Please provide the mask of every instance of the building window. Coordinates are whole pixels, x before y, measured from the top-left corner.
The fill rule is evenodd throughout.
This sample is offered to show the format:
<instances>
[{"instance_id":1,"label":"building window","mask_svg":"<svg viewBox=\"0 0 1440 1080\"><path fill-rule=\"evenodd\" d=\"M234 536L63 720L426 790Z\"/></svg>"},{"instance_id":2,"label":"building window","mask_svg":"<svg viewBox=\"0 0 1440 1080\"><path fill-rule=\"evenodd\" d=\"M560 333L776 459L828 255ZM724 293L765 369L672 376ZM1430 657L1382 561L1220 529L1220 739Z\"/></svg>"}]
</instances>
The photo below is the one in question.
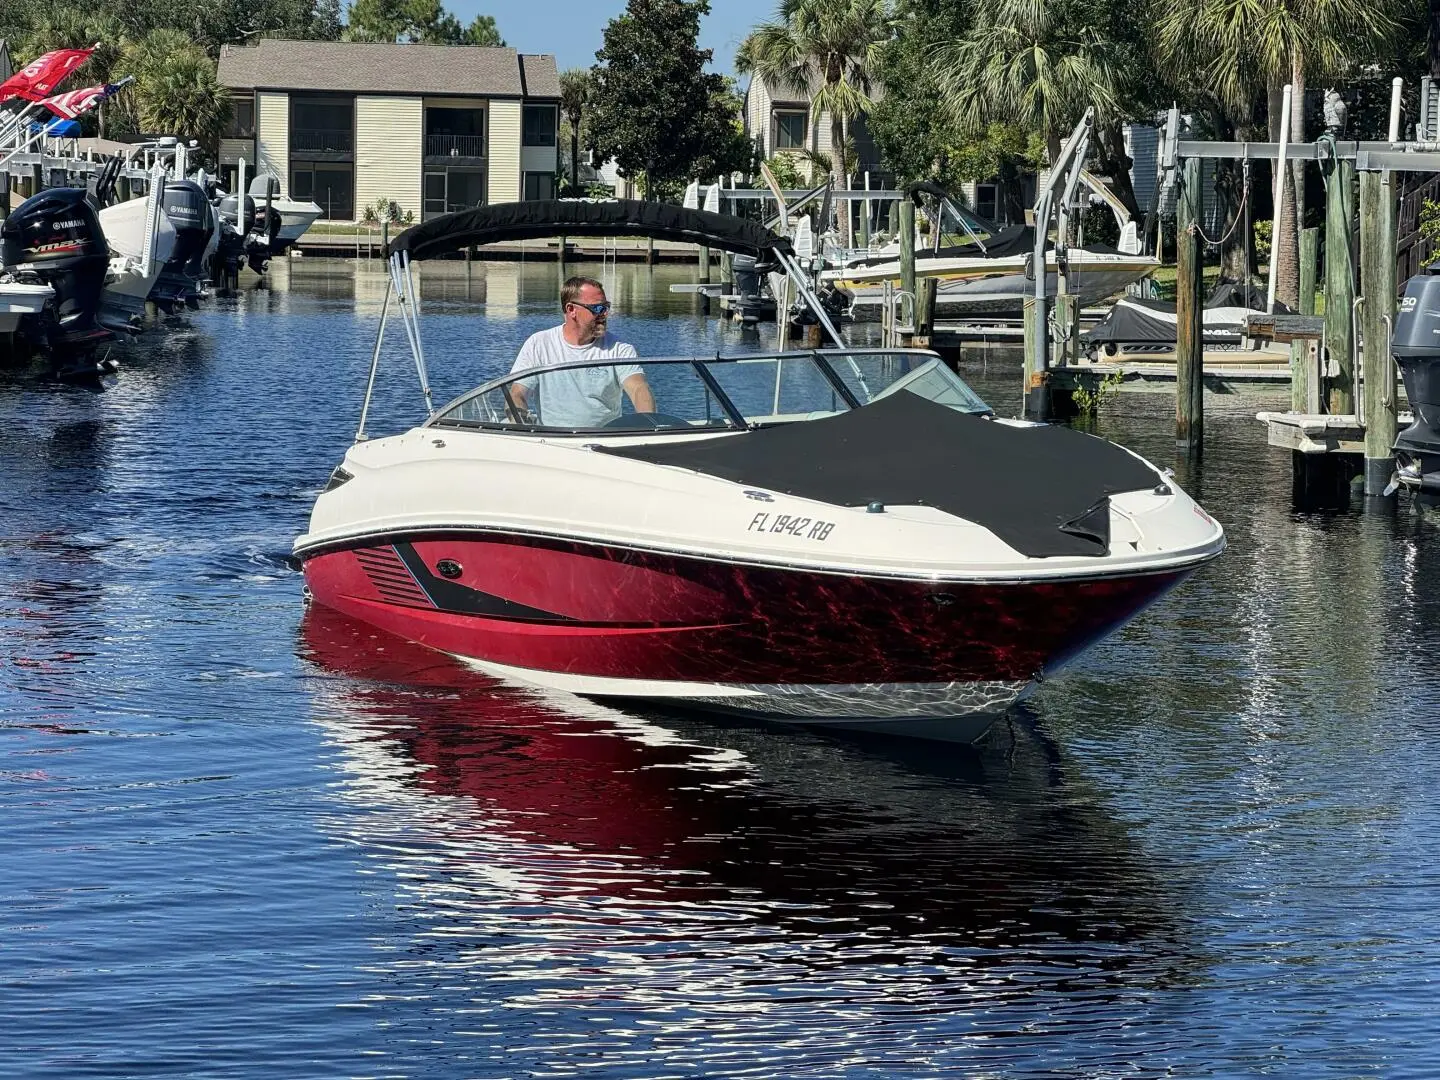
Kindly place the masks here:
<instances>
[{"instance_id":1,"label":"building window","mask_svg":"<svg viewBox=\"0 0 1440 1080\"><path fill-rule=\"evenodd\" d=\"M999 221L998 187L994 184L985 183L976 185L975 192L975 209L978 216L993 221Z\"/></svg>"},{"instance_id":2,"label":"building window","mask_svg":"<svg viewBox=\"0 0 1440 1080\"><path fill-rule=\"evenodd\" d=\"M233 97L231 118L222 136L228 138L253 138L255 134L255 100L253 95Z\"/></svg>"},{"instance_id":3,"label":"building window","mask_svg":"<svg viewBox=\"0 0 1440 1080\"><path fill-rule=\"evenodd\" d=\"M485 205L485 173L483 169L459 167L447 169L427 170L423 176L424 219L429 219L446 213L450 213Z\"/></svg>"},{"instance_id":4,"label":"building window","mask_svg":"<svg viewBox=\"0 0 1440 1080\"><path fill-rule=\"evenodd\" d=\"M486 156L485 141L485 112L481 109L451 108L425 108L425 151L426 156L481 157Z\"/></svg>"},{"instance_id":5,"label":"building window","mask_svg":"<svg viewBox=\"0 0 1440 1080\"><path fill-rule=\"evenodd\" d=\"M291 150L321 154L352 154L354 147L354 99L349 97L311 98L291 97L291 107L289 141Z\"/></svg>"},{"instance_id":6,"label":"building window","mask_svg":"<svg viewBox=\"0 0 1440 1080\"><path fill-rule=\"evenodd\" d=\"M320 206L323 219L350 221L355 219L354 194L354 167L347 162L294 160L291 164L290 197L299 200L311 200Z\"/></svg>"},{"instance_id":7,"label":"building window","mask_svg":"<svg viewBox=\"0 0 1440 1080\"><path fill-rule=\"evenodd\" d=\"M803 111L776 111L775 116L776 133L775 142L775 149L803 149L806 144L808 114Z\"/></svg>"},{"instance_id":8,"label":"building window","mask_svg":"<svg viewBox=\"0 0 1440 1080\"><path fill-rule=\"evenodd\" d=\"M523 107L522 127L523 133L522 141L524 146L556 146L557 118L557 108L551 105L537 106L528 105Z\"/></svg>"},{"instance_id":9,"label":"building window","mask_svg":"<svg viewBox=\"0 0 1440 1080\"><path fill-rule=\"evenodd\" d=\"M555 199L555 178L552 173L538 172L525 172L524 177L524 196L525 201L542 200Z\"/></svg>"}]
</instances>

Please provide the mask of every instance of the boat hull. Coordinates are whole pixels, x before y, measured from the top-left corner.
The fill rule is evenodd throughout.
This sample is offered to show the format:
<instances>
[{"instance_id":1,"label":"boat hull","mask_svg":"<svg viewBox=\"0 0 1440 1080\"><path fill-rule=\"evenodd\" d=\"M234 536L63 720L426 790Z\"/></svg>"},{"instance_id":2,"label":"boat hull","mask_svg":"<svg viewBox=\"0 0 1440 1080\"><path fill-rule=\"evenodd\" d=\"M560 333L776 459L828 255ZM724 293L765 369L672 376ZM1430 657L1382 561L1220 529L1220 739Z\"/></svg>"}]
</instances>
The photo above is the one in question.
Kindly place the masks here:
<instances>
[{"instance_id":1,"label":"boat hull","mask_svg":"<svg viewBox=\"0 0 1440 1080\"><path fill-rule=\"evenodd\" d=\"M471 660L496 675L597 697L644 698L803 724L823 724L972 741L1033 684L1124 623L1183 579L1193 567L1143 574L1029 581L946 581L819 572L549 538L469 531L452 535L385 536L301 555L313 600L402 637Z\"/></svg>"}]
</instances>

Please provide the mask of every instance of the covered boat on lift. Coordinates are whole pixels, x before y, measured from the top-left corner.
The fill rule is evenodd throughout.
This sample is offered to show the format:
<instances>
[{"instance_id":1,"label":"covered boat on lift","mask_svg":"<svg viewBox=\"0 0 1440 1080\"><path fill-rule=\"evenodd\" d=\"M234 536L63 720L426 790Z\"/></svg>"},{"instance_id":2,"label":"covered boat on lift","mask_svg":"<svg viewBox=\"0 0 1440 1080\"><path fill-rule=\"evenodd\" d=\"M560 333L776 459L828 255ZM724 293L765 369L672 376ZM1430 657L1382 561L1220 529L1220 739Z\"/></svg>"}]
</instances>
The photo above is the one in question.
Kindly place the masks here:
<instances>
[{"instance_id":1,"label":"covered boat on lift","mask_svg":"<svg viewBox=\"0 0 1440 1080\"><path fill-rule=\"evenodd\" d=\"M547 415L546 380L610 365L573 364L494 379L439 409L431 406L411 263L476 244L553 235L637 235L696 242L748 255L787 274L823 323L829 323L784 239L738 219L653 203L536 202L487 207L427 222L399 236L388 250L391 284L373 359L378 359L393 296L408 334L426 403L424 423L401 435L365 438L368 393L356 439L315 504L309 530L294 543L313 601L515 680L597 697L646 699L806 724L824 724L971 741L1033 684L1133 617L1225 547L1222 529L1160 471L1120 446L1070 430L1000 420L938 357L922 351L826 349L800 353L643 359L657 411L625 410L601 427L576 428Z\"/></svg>"}]
</instances>

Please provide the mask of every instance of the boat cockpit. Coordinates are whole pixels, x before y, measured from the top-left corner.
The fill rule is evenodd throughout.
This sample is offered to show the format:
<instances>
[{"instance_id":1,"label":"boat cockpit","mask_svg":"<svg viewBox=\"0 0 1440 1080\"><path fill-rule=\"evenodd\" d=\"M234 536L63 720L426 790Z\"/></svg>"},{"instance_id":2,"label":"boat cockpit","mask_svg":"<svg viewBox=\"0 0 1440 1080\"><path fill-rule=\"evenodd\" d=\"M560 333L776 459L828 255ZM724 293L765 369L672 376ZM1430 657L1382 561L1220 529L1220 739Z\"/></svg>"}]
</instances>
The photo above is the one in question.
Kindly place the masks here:
<instances>
[{"instance_id":1,"label":"boat cockpit","mask_svg":"<svg viewBox=\"0 0 1440 1080\"><path fill-rule=\"evenodd\" d=\"M516 433L608 435L734 432L833 416L904 391L960 412L985 416L993 412L937 355L924 350L885 350L824 350L731 356L650 358L609 363L580 363L534 368L487 382L437 410L426 426ZM654 411L638 411L620 386L641 363L655 404Z\"/></svg>"}]
</instances>

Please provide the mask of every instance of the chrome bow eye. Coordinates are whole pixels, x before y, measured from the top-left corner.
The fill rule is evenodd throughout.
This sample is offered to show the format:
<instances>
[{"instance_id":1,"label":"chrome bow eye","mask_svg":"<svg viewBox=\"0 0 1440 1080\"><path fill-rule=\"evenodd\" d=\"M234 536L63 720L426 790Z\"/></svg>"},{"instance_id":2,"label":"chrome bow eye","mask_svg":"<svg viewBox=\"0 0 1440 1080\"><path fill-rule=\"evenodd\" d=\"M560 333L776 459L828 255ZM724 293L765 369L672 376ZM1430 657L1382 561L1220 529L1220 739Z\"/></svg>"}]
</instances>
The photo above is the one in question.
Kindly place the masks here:
<instances>
[{"instance_id":1,"label":"chrome bow eye","mask_svg":"<svg viewBox=\"0 0 1440 1080\"><path fill-rule=\"evenodd\" d=\"M436 563L437 572L443 577L449 579L454 579L460 577L463 572L463 567L456 561L449 559L443 559Z\"/></svg>"}]
</instances>

